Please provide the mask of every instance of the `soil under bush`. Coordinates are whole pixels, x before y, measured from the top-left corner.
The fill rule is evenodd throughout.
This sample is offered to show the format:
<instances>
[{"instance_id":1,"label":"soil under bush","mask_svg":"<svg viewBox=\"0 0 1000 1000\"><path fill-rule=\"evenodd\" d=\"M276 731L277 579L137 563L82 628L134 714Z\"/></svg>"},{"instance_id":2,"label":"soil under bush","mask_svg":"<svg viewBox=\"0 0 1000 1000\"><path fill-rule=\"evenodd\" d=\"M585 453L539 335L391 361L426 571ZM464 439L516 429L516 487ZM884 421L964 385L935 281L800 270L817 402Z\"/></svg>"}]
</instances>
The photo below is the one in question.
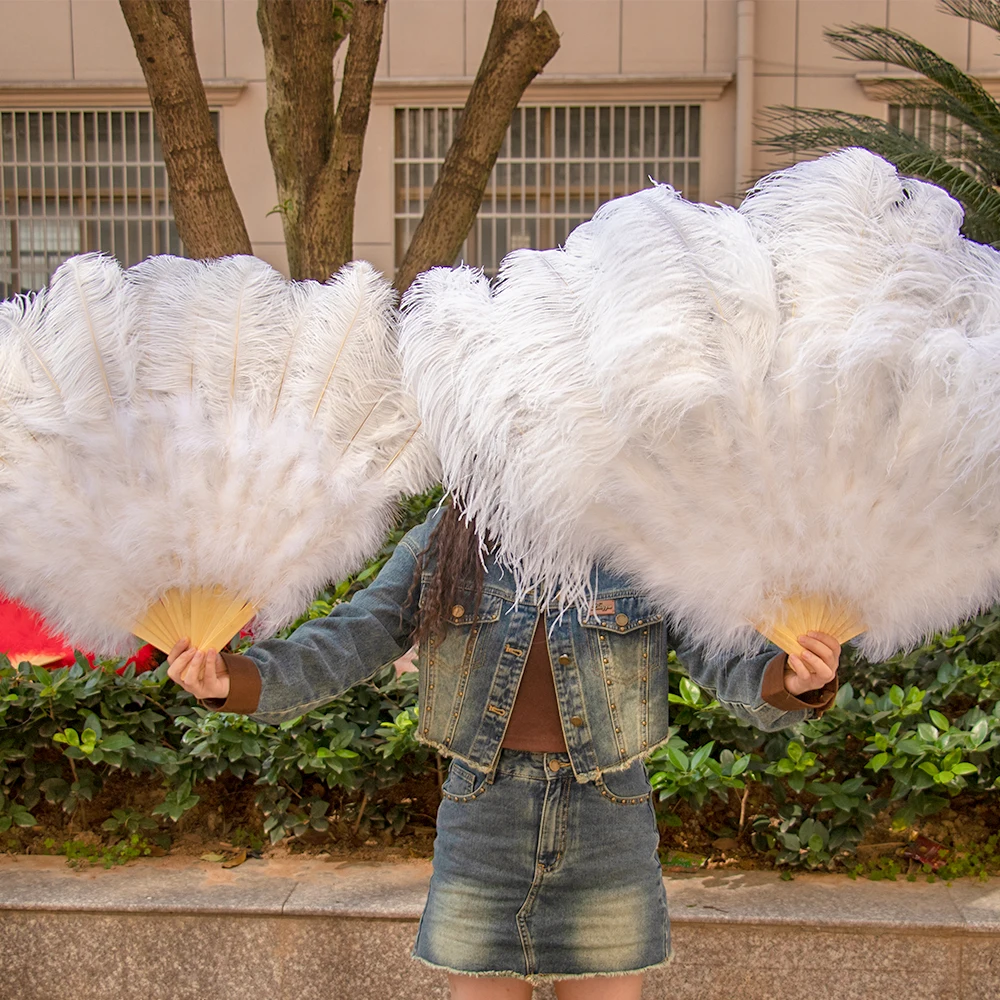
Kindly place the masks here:
<instances>
[{"instance_id":1,"label":"soil under bush","mask_svg":"<svg viewBox=\"0 0 1000 1000\"><path fill-rule=\"evenodd\" d=\"M162 819L157 830L140 831L150 844L150 853L196 856L247 847L267 855L294 853L324 854L337 861L372 862L427 858L433 854L434 818L440 798L437 776L409 779L384 791L378 799L385 809L403 802L412 818L398 835L386 829L359 836L356 819L357 802L334 800L328 831L313 831L269 845L263 830L263 816L253 801L260 787L227 774L218 780L199 783L195 790L201 800L176 823ZM752 819L761 815L773 815L776 809L766 786L753 784L745 802L734 791L726 802L711 796L698 811L679 799L660 809L661 853L667 871L706 868L770 869L774 867L773 855L756 850L751 842ZM96 846L113 844L122 835L101 829L113 809L129 808L147 816L164 795L162 785L141 776L120 773L110 776L99 794L69 817L58 807L40 802L33 812L39 821L34 828L10 830L0 841L0 849L13 853L61 854L67 841ZM904 845L917 832L953 851L972 850L1000 832L1000 809L974 796L959 796L943 811L922 821L917 829L906 832L891 829L888 815L879 817L858 847L857 860L863 865L888 857L899 859L902 872L920 870L920 864L902 858ZM324 790L318 785L305 791L318 795Z\"/></svg>"}]
</instances>

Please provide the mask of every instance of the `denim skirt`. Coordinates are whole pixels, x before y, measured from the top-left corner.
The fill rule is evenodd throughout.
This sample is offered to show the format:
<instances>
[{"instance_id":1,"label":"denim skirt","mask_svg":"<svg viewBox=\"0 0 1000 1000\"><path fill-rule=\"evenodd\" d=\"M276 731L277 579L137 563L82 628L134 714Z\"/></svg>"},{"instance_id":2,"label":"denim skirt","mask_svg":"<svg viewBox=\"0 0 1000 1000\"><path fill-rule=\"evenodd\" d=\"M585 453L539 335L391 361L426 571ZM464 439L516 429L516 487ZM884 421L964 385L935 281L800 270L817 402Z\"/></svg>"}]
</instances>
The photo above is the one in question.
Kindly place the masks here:
<instances>
[{"instance_id":1,"label":"denim skirt","mask_svg":"<svg viewBox=\"0 0 1000 1000\"><path fill-rule=\"evenodd\" d=\"M662 964L669 958L669 926L650 788L642 760L587 784L576 781L566 754L504 750L492 780L459 760L451 763L439 811L430 889L412 956L434 967L466 975L516 976L531 981L639 972Z\"/></svg>"}]
</instances>

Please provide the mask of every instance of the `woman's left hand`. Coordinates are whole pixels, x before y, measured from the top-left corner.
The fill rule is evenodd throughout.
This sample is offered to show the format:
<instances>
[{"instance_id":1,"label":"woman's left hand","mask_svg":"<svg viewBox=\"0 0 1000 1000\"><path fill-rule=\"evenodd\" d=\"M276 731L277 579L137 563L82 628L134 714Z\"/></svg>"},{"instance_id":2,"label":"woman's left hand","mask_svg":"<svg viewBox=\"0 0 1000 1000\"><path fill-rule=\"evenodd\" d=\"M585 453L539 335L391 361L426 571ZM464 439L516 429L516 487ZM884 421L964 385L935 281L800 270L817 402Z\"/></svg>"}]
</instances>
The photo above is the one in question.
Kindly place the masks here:
<instances>
[{"instance_id":1,"label":"woman's left hand","mask_svg":"<svg viewBox=\"0 0 1000 1000\"><path fill-rule=\"evenodd\" d=\"M821 689L835 677L839 666L841 646L837 640L828 634L816 631L812 631L797 638L804 651L799 655L789 654L784 676L785 689L791 694L796 696L809 691Z\"/></svg>"}]
</instances>

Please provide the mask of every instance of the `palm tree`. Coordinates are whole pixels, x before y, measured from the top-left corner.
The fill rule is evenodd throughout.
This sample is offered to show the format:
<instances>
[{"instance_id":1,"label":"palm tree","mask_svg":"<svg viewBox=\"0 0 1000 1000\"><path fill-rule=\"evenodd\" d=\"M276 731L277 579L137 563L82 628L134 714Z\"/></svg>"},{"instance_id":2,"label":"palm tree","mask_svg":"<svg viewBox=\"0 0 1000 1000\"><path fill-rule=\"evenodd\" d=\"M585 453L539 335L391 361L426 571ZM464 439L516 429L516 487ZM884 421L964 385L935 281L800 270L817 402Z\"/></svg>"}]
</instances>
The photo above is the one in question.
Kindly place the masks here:
<instances>
[{"instance_id":1,"label":"palm tree","mask_svg":"<svg viewBox=\"0 0 1000 1000\"><path fill-rule=\"evenodd\" d=\"M814 155L849 146L861 146L889 160L904 174L929 180L947 190L965 209L964 233L976 241L1000 245L1000 106L976 80L920 42L903 32L871 25L856 25L824 32L829 42L852 59L886 62L918 75L887 84L883 91L890 104L931 110L934 127L920 136L900 126L898 120L884 121L874 117L831 110L782 106L769 108L763 116L763 146L775 152ZM987 26L1000 35L1000 0L940 0L940 10Z\"/></svg>"}]
</instances>

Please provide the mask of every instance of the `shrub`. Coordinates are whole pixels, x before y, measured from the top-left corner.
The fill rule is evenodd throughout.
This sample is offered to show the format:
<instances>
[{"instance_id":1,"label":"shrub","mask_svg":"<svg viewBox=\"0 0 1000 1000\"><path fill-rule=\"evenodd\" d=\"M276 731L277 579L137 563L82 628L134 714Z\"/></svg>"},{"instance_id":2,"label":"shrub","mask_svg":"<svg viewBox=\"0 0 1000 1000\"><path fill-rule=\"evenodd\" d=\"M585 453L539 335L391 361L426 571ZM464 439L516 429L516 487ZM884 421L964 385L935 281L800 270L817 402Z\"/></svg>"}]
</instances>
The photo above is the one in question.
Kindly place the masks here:
<instances>
[{"instance_id":1,"label":"shrub","mask_svg":"<svg viewBox=\"0 0 1000 1000\"><path fill-rule=\"evenodd\" d=\"M208 780L254 784L265 836L272 842L328 828L333 811L361 838L380 828L399 832L410 817L408 801L392 802L386 791L410 779L434 781L441 764L434 753L416 743L416 674L397 676L391 666L328 705L279 726L266 726L244 717L207 711L167 679L165 667L137 675L134 665L78 663L55 670L8 664L0 655L0 835L36 825L35 809L43 800L73 815L117 773L147 776L163 790L150 815L115 802L101 829L125 843L179 821L200 802ZM965 802L996 798L1000 775L1000 610L991 611L913 651L882 664L867 663L845 650L841 687L834 706L821 718L782 732L766 734L740 723L671 663L670 684L674 716L670 740L650 757L649 772L663 823L677 826L676 804L702 809L712 800L739 799L740 826L753 846L787 869L830 867L850 859L859 841L882 813L900 830L940 811L960 794ZM320 594L300 621L322 615L373 579L402 536L440 497L435 492L407 501L402 522L363 571ZM755 791L756 815L747 813L750 792ZM240 835L250 843L257 834L243 830Z\"/></svg>"},{"instance_id":2,"label":"shrub","mask_svg":"<svg viewBox=\"0 0 1000 1000\"><path fill-rule=\"evenodd\" d=\"M956 795L995 800L1000 777L1000 610L994 610L914 651L880 664L867 663L845 650L842 681L834 706L820 718L779 733L765 734L741 724L678 672L672 678L674 714L671 741L650 759L650 775L665 822L670 823L671 803L682 800L699 809L710 794L725 799L731 789L744 790L744 782L757 783L775 808L750 820L754 848L769 853L780 866L822 868L849 857L880 812L889 810L893 829L902 830L945 808ZM681 751L690 745L702 748L690 757Z\"/></svg>"}]
</instances>

